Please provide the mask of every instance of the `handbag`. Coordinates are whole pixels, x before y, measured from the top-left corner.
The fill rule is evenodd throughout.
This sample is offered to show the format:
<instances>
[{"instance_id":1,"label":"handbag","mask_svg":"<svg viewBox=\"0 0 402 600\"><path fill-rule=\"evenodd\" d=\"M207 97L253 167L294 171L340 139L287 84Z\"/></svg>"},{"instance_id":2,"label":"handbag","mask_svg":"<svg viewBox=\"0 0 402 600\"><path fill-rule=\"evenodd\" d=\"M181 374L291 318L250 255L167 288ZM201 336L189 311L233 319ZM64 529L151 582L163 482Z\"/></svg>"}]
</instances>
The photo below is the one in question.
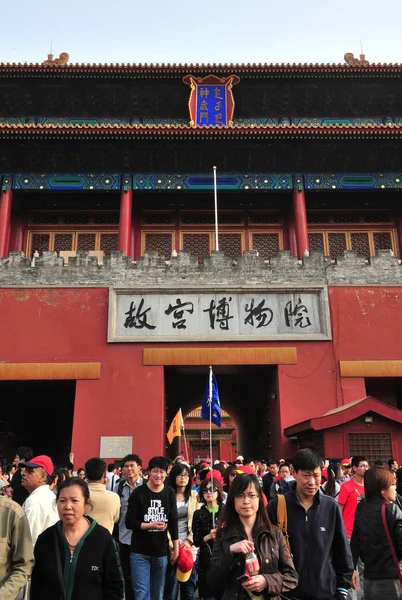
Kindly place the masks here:
<instances>
[{"instance_id":1,"label":"handbag","mask_svg":"<svg viewBox=\"0 0 402 600\"><path fill-rule=\"evenodd\" d=\"M384 502L381 509L382 520L387 538L387 539L391 553L398 576L401 586L402 584L402 575L401 570L395 551L393 543L391 537L388 525L386 518L386 505Z\"/></svg>"},{"instance_id":2,"label":"handbag","mask_svg":"<svg viewBox=\"0 0 402 600\"><path fill-rule=\"evenodd\" d=\"M60 552L57 536L56 528L54 528L53 535L54 546L56 561L56 565L58 578L61 590L61 600L66 600L66 593L64 585L64 580L62 570Z\"/></svg>"}]
</instances>

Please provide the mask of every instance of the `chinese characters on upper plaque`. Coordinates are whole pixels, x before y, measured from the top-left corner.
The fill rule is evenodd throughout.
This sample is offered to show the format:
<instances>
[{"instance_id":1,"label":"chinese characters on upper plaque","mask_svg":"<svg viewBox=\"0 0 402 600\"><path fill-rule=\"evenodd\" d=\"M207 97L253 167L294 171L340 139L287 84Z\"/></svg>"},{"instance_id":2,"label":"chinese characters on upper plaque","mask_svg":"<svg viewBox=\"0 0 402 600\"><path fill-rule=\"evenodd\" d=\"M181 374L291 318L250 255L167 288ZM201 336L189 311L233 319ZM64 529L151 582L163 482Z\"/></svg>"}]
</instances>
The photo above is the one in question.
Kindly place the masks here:
<instances>
[{"instance_id":1,"label":"chinese characters on upper plaque","mask_svg":"<svg viewBox=\"0 0 402 600\"><path fill-rule=\"evenodd\" d=\"M202 293L198 294L183 292L172 294L163 293L159 294L115 292L115 308L112 327L109 332L110 341L129 340L137 341L166 339L173 341L187 340L252 339L265 339L286 337L290 339L300 336L314 336L310 339L328 338L329 325L322 299L323 290L311 291L298 290L293 292L271 291L263 293L258 289L258 293Z\"/></svg>"},{"instance_id":2,"label":"chinese characters on upper plaque","mask_svg":"<svg viewBox=\"0 0 402 600\"><path fill-rule=\"evenodd\" d=\"M224 127L229 126L233 123L234 101L232 87L241 80L235 74L228 77L219 77L212 74L202 78L191 75L187 75L183 79L191 88L189 104L190 116L190 125L197 127L211 126L218 127Z\"/></svg>"},{"instance_id":3,"label":"chinese characters on upper plaque","mask_svg":"<svg viewBox=\"0 0 402 600\"><path fill-rule=\"evenodd\" d=\"M226 110L226 87L221 85L204 85L206 86L199 85L197 88L196 111L196 125L227 125Z\"/></svg>"}]
</instances>

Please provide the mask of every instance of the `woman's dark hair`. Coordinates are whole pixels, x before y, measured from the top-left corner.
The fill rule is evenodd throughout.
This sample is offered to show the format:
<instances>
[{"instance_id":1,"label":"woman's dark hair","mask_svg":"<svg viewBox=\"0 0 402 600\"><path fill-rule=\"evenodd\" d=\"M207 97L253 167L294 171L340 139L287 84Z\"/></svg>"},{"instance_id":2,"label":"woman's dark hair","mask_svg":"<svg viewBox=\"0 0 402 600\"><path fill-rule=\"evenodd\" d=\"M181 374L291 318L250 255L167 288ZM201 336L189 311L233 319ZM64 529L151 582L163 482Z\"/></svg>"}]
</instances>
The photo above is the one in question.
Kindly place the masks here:
<instances>
[{"instance_id":1,"label":"woman's dark hair","mask_svg":"<svg viewBox=\"0 0 402 600\"><path fill-rule=\"evenodd\" d=\"M77 476L82 472L86 473L85 472L85 469L82 467L78 469L77 472Z\"/></svg>"},{"instance_id":2,"label":"woman's dark hair","mask_svg":"<svg viewBox=\"0 0 402 600\"><path fill-rule=\"evenodd\" d=\"M203 481L200 486L200 489L198 497L199 502L207 504L206 503L205 497L203 493L205 489L211 485L215 488L218 493L217 498L217 503L218 505L222 504L224 498L222 486L218 479L212 478L208 478Z\"/></svg>"},{"instance_id":3,"label":"woman's dark hair","mask_svg":"<svg viewBox=\"0 0 402 600\"><path fill-rule=\"evenodd\" d=\"M222 518L223 528L238 528L244 533L244 529L237 512L235 508L235 500L236 496L240 495L246 491L250 485L253 485L259 497L259 505L254 526L253 527L252 534L254 539L260 529L268 529L273 536L273 529L264 505L262 490L257 476L252 474L238 474L235 478L230 486Z\"/></svg>"},{"instance_id":4,"label":"woman's dark hair","mask_svg":"<svg viewBox=\"0 0 402 600\"><path fill-rule=\"evenodd\" d=\"M325 495L335 498L337 494L336 491L336 482L339 477L341 473L341 466L339 462L330 462L327 471L327 481L325 485L322 489Z\"/></svg>"},{"instance_id":5,"label":"woman's dark hair","mask_svg":"<svg viewBox=\"0 0 402 600\"><path fill-rule=\"evenodd\" d=\"M223 464L219 462L219 463L213 465L213 469L218 471L220 472L222 476L224 476L225 470L225 468Z\"/></svg>"},{"instance_id":6,"label":"woman's dark hair","mask_svg":"<svg viewBox=\"0 0 402 600\"><path fill-rule=\"evenodd\" d=\"M233 465L229 465L225 470L224 475L224 481L229 487L231 483L229 479L229 476L233 475L237 475L236 471L235 473L235 468Z\"/></svg>"},{"instance_id":7,"label":"woman's dark hair","mask_svg":"<svg viewBox=\"0 0 402 600\"><path fill-rule=\"evenodd\" d=\"M210 469L208 468L204 468L200 470L198 475L201 482L205 480L207 476L210 471Z\"/></svg>"},{"instance_id":8,"label":"woman's dark hair","mask_svg":"<svg viewBox=\"0 0 402 600\"><path fill-rule=\"evenodd\" d=\"M393 473L387 469L377 466L373 466L366 471L364 477L365 499L366 502L370 502L379 499L383 499L381 491L385 490L395 483L395 477Z\"/></svg>"},{"instance_id":9,"label":"woman's dark hair","mask_svg":"<svg viewBox=\"0 0 402 600\"><path fill-rule=\"evenodd\" d=\"M192 482L190 468L186 464L180 463L176 463L172 468L169 474L168 479L168 484L176 491L177 484L176 481L176 477L185 471L189 476L186 487L184 493L185 502L187 502L190 496L192 487Z\"/></svg>"},{"instance_id":10,"label":"woman's dark hair","mask_svg":"<svg viewBox=\"0 0 402 600\"><path fill-rule=\"evenodd\" d=\"M76 477L71 477L62 482L60 486L57 491L56 500L58 500L60 495L61 491L65 489L73 486L77 486L80 488L86 504L90 504L90 494L89 490L88 485L83 479Z\"/></svg>"}]
</instances>

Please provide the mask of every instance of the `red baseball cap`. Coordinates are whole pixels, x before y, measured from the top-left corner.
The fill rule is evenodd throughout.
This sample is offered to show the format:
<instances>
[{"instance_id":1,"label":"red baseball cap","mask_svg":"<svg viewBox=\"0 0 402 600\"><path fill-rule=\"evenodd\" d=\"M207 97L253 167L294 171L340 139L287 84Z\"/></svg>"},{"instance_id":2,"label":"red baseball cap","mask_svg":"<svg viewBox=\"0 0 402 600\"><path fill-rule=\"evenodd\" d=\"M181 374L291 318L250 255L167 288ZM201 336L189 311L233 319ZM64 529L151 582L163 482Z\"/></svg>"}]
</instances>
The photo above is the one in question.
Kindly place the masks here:
<instances>
[{"instance_id":1,"label":"red baseball cap","mask_svg":"<svg viewBox=\"0 0 402 600\"><path fill-rule=\"evenodd\" d=\"M215 469L211 469L213 470L209 470L206 476L206 479L211 478L217 479L223 486L224 481L221 472Z\"/></svg>"},{"instance_id":2,"label":"red baseball cap","mask_svg":"<svg viewBox=\"0 0 402 600\"><path fill-rule=\"evenodd\" d=\"M54 466L52 461L50 457L46 455L40 455L31 459L30 461L21 463L19 464L23 467L34 468L42 467L50 476L54 470Z\"/></svg>"},{"instance_id":3,"label":"red baseball cap","mask_svg":"<svg viewBox=\"0 0 402 600\"><path fill-rule=\"evenodd\" d=\"M349 458L344 458L343 460L342 458L341 465L343 466L350 467L351 465L351 459Z\"/></svg>"},{"instance_id":4,"label":"red baseball cap","mask_svg":"<svg viewBox=\"0 0 402 600\"><path fill-rule=\"evenodd\" d=\"M183 547L180 547L179 551L176 574L178 581L182 582L186 582L190 578L192 570L194 566L194 561L193 556L191 551Z\"/></svg>"},{"instance_id":5,"label":"red baseball cap","mask_svg":"<svg viewBox=\"0 0 402 600\"><path fill-rule=\"evenodd\" d=\"M234 470L239 474L245 474L256 475L255 469L248 465L240 465Z\"/></svg>"}]
</instances>

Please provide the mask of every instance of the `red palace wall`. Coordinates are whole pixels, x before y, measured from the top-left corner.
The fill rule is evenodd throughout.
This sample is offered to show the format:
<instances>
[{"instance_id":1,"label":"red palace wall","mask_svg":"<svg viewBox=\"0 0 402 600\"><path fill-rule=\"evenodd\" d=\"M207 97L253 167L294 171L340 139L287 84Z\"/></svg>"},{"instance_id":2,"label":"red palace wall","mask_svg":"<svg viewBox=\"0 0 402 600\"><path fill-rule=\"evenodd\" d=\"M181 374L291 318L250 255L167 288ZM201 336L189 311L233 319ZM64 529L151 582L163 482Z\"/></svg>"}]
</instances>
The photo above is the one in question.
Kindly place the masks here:
<instances>
[{"instance_id":1,"label":"red palace wall","mask_svg":"<svg viewBox=\"0 0 402 600\"><path fill-rule=\"evenodd\" d=\"M107 344L108 289L93 288L37 289L0 289L0 360L7 363L64 362L101 362L101 376L100 380L81 380L77 382L73 434L73 448L77 464L82 464L88 457L99 454L99 437L106 435L133 435L133 449L147 461L152 454L165 453L164 380L163 367L142 366L142 344ZM398 287L336 287L329 289L333 342L266 342L261 344L267 346L293 346L297 348L297 365L278 367L278 423L271 426L277 433L278 448L284 455L290 447L288 440L282 436L283 447L279 446L282 431L286 427L365 396L365 381L359 378L341 379L338 368L338 360L381 359L400 359L402 331L402 288ZM235 347L259 345L251 343L230 344ZM207 344L213 347L226 344Z\"/></svg>"}]
</instances>

